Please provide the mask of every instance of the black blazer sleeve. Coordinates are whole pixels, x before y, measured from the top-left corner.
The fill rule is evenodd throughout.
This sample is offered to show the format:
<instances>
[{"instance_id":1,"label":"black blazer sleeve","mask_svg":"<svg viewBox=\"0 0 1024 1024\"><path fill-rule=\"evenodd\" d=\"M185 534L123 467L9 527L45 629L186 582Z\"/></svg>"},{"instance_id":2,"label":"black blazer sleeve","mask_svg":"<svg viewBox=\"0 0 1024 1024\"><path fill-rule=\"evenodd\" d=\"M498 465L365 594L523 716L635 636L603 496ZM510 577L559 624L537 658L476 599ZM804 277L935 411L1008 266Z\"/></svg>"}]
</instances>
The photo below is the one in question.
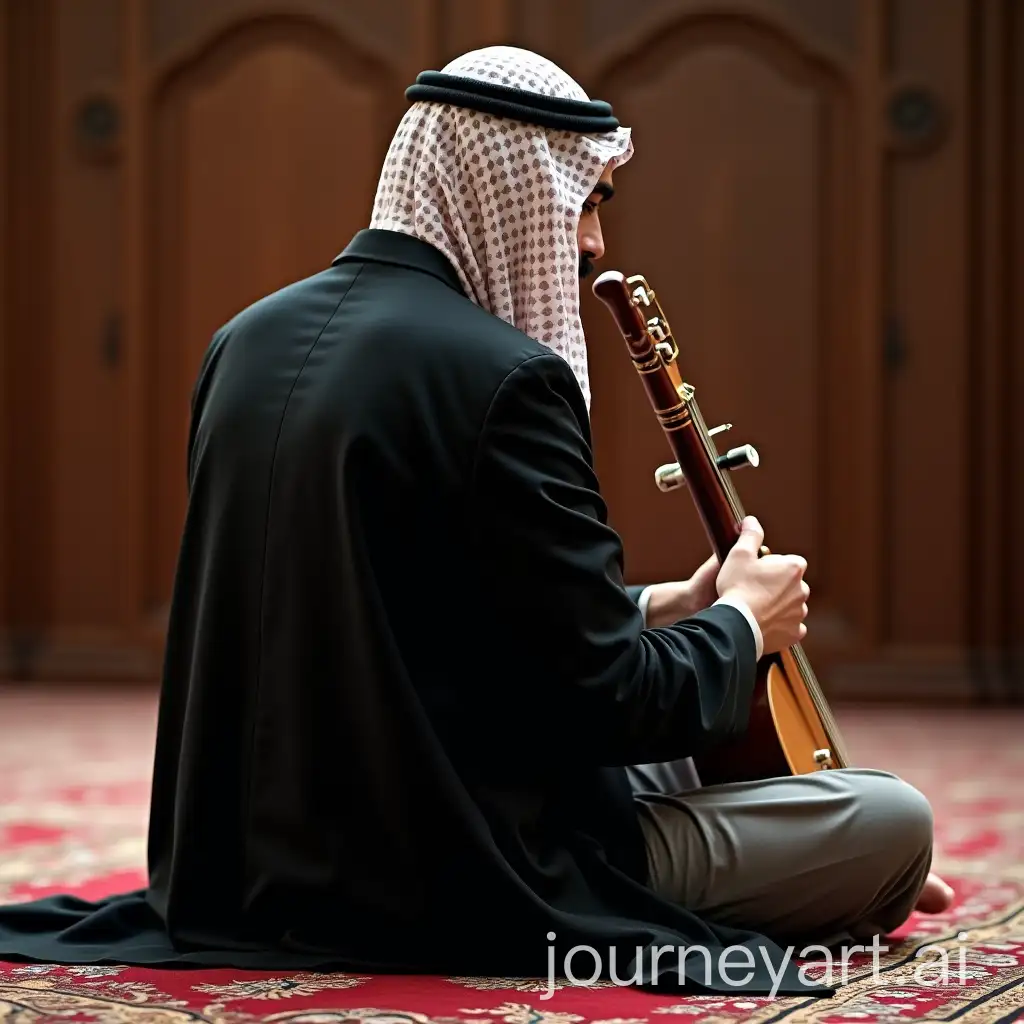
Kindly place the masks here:
<instances>
[{"instance_id":1,"label":"black blazer sleeve","mask_svg":"<svg viewBox=\"0 0 1024 1024\"><path fill-rule=\"evenodd\" d=\"M754 637L743 615L733 607L717 605L670 627L644 630L638 609L622 582L623 555L620 538L610 525L593 466L587 413L579 387L567 364L558 355L545 353L527 359L506 378L494 397L481 433L473 477L472 529L487 613L500 623L488 629L491 643L500 645L500 671L505 679L515 676L518 698L531 701L548 730L587 762L607 766L668 760L688 756L746 726L756 670Z\"/></svg>"},{"instance_id":2,"label":"black blazer sleeve","mask_svg":"<svg viewBox=\"0 0 1024 1024\"><path fill-rule=\"evenodd\" d=\"M190 493L194 476L195 454L199 426L205 401L209 390L211 378L222 350L226 333L225 329L221 328L214 334L201 362L191 394L189 432L187 446L187 489Z\"/></svg>"}]
</instances>

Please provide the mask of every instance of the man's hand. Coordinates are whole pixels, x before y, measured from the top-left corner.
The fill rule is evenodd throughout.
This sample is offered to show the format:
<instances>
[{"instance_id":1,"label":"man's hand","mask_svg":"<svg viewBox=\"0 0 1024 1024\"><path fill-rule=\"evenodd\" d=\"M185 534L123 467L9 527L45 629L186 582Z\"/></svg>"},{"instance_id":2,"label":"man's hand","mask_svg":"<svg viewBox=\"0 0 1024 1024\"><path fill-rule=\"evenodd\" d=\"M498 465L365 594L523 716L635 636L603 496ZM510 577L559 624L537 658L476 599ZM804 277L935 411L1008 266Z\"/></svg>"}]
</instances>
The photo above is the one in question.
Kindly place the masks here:
<instances>
[{"instance_id":1,"label":"man's hand","mask_svg":"<svg viewBox=\"0 0 1024 1024\"><path fill-rule=\"evenodd\" d=\"M697 569L689 580L652 585L647 610L647 626L651 628L666 626L687 618L708 607L718 599L716 584L719 567L717 556L713 555Z\"/></svg>"},{"instance_id":2,"label":"man's hand","mask_svg":"<svg viewBox=\"0 0 1024 1024\"><path fill-rule=\"evenodd\" d=\"M764 653L773 653L801 641L807 633L805 622L808 612L809 587L803 579L807 563L803 556L771 554L759 557L764 535L760 523L753 517L747 517L743 522L741 534L726 558L717 579L717 590L723 598L736 598L749 608L761 629Z\"/></svg>"}]
</instances>

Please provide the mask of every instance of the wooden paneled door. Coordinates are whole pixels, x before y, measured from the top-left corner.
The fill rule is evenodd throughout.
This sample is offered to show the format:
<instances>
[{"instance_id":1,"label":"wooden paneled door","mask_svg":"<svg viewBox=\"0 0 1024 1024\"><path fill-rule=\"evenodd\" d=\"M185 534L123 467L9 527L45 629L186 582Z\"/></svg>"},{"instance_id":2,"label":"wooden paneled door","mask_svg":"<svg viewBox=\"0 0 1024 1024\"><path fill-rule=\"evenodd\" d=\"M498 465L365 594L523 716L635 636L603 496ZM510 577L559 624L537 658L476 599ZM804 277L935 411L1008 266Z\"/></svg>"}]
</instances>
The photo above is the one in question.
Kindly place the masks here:
<instances>
[{"instance_id":1,"label":"wooden paneled door","mask_svg":"<svg viewBox=\"0 0 1024 1024\"><path fill-rule=\"evenodd\" d=\"M967 696L978 681L1006 685L1009 648L1024 636L1024 562L1012 534L1023 499L1024 418L1012 416L1011 399L1024 388L1024 312L1016 282L1024 246L1024 150L1024 11L1010 0L637 0L628 7L602 0L377 0L0 0L0 51L9 59L0 97L6 131L4 247L4 375L0 589L0 670L19 677L111 678L156 675L184 505L188 394L211 331L254 298L324 266L367 219L380 164L414 75L478 44L504 42L531 47L557 60L635 129L636 159L617 176L620 194L604 215L608 266L648 276L669 314L706 418L735 424L721 444L754 443L763 463L736 476L746 506L764 522L770 547L807 554L814 596L809 651L832 692ZM594 388L595 453L612 516L626 543L628 579L639 582L688 574L708 549L685 491L662 496L651 475L669 452L606 313L584 289Z\"/></svg>"},{"instance_id":2,"label":"wooden paneled door","mask_svg":"<svg viewBox=\"0 0 1024 1024\"><path fill-rule=\"evenodd\" d=\"M372 5L244 0L17 0L8 5L12 66L16 147L8 164L17 179L20 206L5 251L23 255L8 324L14 328L7 363L11 394L7 524L12 571L7 574L7 671L16 677L94 678L152 676L157 670L185 500L185 444L190 390L203 352L215 327L262 294L325 266L367 219L380 164L405 103L402 90L437 59L435 0L387 0Z\"/></svg>"},{"instance_id":3,"label":"wooden paneled door","mask_svg":"<svg viewBox=\"0 0 1024 1024\"><path fill-rule=\"evenodd\" d=\"M248 17L245 4L168 1L151 5L149 24L136 24L128 37L140 41L130 73L139 80L131 91L140 107L135 120L143 131L130 172L138 184L128 241L134 255L127 307L138 312L127 333L140 340L137 393L153 396L135 415L146 431L133 460L144 486L131 488L131 498L145 497L136 522L145 535L135 543L145 556L136 578L133 600L160 627L172 583L184 507L182 454L187 438L187 409L183 402L213 331L236 311L289 282L323 268L366 221L380 167L395 124L404 110L403 88L429 59L431 4L425 0L391 3L368 19L361 6L325 1L298 18L293 15ZM155 55L145 53L141 40L155 41Z\"/></svg>"},{"instance_id":4,"label":"wooden paneled door","mask_svg":"<svg viewBox=\"0 0 1024 1024\"><path fill-rule=\"evenodd\" d=\"M571 0L541 28L524 25L524 41L557 57L634 128L636 158L617 176L620 194L605 215L606 266L649 277L673 326L684 366L709 423L732 422L719 447L751 442L760 451L761 467L735 476L744 503L765 525L769 547L806 554L813 593L808 649L833 694L969 697L980 682L1008 683L1007 664L992 655L1021 639L1020 572L999 561L1016 479L1009 457L1014 430L1004 387L1010 373L1010 320L1021 299L1005 276L1021 266L1003 227L1012 209L1009 146L1020 146L1021 97L1007 85L1024 67L1020 5L959 0L752 0L712 3L682 0L630 4L628 19L614 2ZM689 574L710 550L685 491L664 496L653 488L652 471L670 455L621 343L602 308L588 294L585 309L590 338L597 458L613 518L624 537L632 582Z\"/></svg>"}]
</instances>

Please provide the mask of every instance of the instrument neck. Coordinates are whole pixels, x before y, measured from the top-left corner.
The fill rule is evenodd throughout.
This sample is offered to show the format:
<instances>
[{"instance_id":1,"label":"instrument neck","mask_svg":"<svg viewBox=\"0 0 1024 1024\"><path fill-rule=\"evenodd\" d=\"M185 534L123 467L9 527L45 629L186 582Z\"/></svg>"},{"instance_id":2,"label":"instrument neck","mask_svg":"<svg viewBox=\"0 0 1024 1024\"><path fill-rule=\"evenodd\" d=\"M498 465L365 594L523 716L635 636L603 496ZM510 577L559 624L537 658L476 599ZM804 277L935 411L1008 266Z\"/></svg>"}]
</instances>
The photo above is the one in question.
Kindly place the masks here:
<instances>
[{"instance_id":1,"label":"instrument neck","mask_svg":"<svg viewBox=\"0 0 1024 1024\"><path fill-rule=\"evenodd\" d=\"M702 450L702 455L707 464L710 487L693 488L692 495L720 562L724 560L741 532L741 525L746 514L728 473L718 466L718 453L695 398L691 398L688 404L696 440Z\"/></svg>"}]
</instances>

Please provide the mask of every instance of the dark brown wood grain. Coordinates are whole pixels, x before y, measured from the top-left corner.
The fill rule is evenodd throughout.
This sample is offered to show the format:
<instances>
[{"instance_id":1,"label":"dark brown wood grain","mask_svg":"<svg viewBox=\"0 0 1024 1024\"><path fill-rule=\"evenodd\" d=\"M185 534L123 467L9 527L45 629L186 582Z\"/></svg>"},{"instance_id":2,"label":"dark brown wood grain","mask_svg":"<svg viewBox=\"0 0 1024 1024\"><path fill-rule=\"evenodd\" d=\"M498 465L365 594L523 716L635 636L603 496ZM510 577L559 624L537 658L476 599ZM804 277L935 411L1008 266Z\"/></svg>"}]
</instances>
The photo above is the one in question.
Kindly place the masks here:
<instances>
[{"instance_id":1,"label":"dark brown wood grain","mask_svg":"<svg viewBox=\"0 0 1024 1024\"><path fill-rule=\"evenodd\" d=\"M1024 419L1014 409L1024 384L1021 254L1024 250L1024 13L1014 0L742 0L642 0L625 17L610 0L384 0L376 5L250 0L9 0L3 6L4 53L0 321L3 325L0 484L0 663L16 675L90 677L155 675L184 502L184 443L189 387L210 330L254 296L324 264L367 219L380 161L414 75L470 48L498 41L531 47L559 61L634 128L635 160L614 175L618 194L602 215L609 267L648 276L670 314L684 369L709 424L734 423L719 448L753 443L762 465L736 475L746 509L761 518L771 550L804 553L813 594L807 647L827 691L928 693L1005 696L1019 677L1024 629L1024 555L1014 533L1024 501ZM603 492L624 545L629 582L686 577L709 553L700 515L684 492L659 493L652 473L672 455L615 328L584 282L583 311L590 342L595 452ZM97 101L118 117L112 135L82 133L81 114ZM934 101L935 127L921 126L916 94Z\"/></svg>"}]
</instances>

